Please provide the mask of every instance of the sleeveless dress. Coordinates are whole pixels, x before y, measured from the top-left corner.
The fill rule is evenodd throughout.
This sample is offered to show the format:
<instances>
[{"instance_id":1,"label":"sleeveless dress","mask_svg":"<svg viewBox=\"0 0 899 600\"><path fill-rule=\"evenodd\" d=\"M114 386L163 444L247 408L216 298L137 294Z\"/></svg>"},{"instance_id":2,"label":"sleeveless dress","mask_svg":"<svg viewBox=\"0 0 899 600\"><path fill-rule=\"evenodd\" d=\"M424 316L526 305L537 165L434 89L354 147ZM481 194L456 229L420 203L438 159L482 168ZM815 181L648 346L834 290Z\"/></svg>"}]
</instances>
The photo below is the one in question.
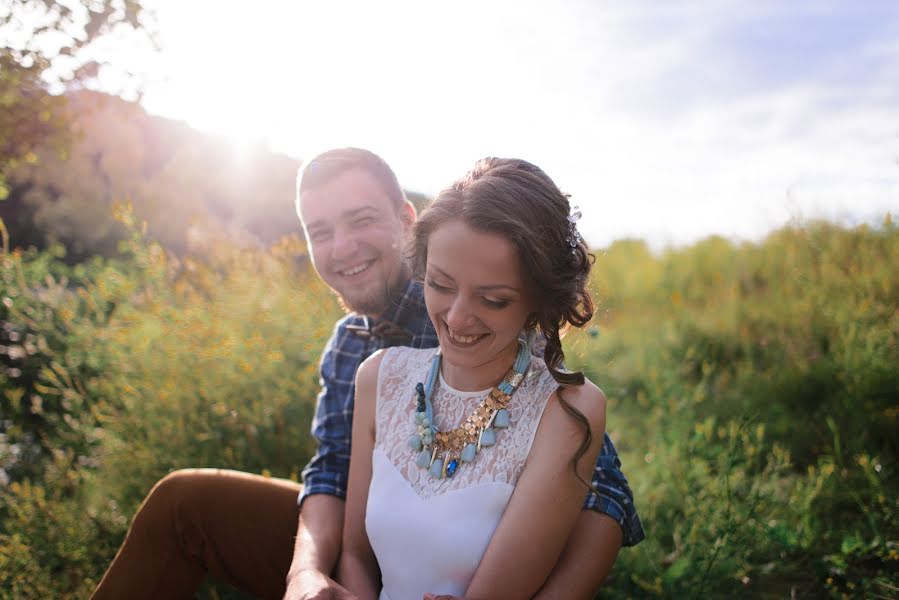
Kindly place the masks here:
<instances>
[{"instance_id":1,"label":"sleeveless dress","mask_svg":"<svg viewBox=\"0 0 899 600\"><path fill-rule=\"evenodd\" d=\"M558 386L546 369L542 359L532 358L527 375L509 403L510 427L497 430L497 444L482 449L472 463L462 463L453 478L437 479L415 464L416 454L406 442L414 432L415 383L425 381L435 349L393 347L385 352L379 369L376 408L376 436L372 460L372 473L365 522L368 537L379 564L382 576L381 600L420 600L425 592L463 596L476 570L507 505L523 468L548 399ZM451 389L441 376L433 400L435 426L443 432L458 427L491 390L464 392Z\"/></svg>"}]
</instances>

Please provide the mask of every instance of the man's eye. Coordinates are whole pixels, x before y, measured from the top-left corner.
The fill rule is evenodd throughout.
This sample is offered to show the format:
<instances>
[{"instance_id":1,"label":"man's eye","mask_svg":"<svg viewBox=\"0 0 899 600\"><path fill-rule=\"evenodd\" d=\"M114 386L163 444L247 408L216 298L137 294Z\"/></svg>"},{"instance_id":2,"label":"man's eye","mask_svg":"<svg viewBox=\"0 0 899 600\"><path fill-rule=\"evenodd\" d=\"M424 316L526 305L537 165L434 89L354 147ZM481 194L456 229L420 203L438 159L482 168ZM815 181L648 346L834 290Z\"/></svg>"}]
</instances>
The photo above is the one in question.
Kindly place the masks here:
<instances>
[{"instance_id":1,"label":"man's eye","mask_svg":"<svg viewBox=\"0 0 899 600\"><path fill-rule=\"evenodd\" d=\"M308 239L313 242L320 242L324 241L328 239L330 234L325 231L316 231L308 234Z\"/></svg>"},{"instance_id":2,"label":"man's eye","mask_svg":"<svg viewBox=\"0 0 899 600\"><path fill-rule=\"evenodd\" d=\"M353 227L364 227L372 223L373 219L370 217L363 217L353 221Z\"/></svg>"}]
</instances>

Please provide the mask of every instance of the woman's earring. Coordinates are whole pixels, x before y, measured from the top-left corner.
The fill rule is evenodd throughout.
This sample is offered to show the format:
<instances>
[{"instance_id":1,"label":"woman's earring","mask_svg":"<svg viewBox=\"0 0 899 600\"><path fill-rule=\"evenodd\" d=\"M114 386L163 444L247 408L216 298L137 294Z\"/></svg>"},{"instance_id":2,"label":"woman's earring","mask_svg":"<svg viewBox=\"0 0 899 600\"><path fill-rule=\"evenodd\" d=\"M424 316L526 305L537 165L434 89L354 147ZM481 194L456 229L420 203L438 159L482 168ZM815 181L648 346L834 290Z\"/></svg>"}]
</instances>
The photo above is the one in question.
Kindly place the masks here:
<instances>
[{"instance_id":1,"label":"woman's earring","mask_svg":"<svg viewBox=\"0 0 899 600\"><path fill-rule=\"evenodd\" d=\"M528 317L525 323L526 344L529 352L533 353L534 345L536 340L537 334L536 328L537 324L537 317L536 313L531 313Z\"/></svg>"},{"instance_id":2,"label":"woman's earring","mask_svg":"<svg viewBox=\"0 0 899 600\"><path fill-rule=\"evenodd\" d=\"M527 349L532 355L537 335L536 328L532 328L527 331L527 336L526 341Z\"/></svg>"}]
</instances>

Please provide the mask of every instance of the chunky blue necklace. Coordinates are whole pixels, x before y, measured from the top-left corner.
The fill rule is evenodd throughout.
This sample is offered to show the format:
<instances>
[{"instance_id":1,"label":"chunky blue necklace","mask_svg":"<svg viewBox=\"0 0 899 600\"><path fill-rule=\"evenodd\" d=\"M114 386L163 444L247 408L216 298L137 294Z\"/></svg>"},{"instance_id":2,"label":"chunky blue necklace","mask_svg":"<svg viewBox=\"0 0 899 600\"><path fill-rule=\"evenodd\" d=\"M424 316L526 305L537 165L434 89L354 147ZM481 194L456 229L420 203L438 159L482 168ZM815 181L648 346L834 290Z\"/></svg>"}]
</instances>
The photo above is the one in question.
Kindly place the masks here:
<instances>
[{"instance_id":1,"label":"chunky blue necklace","mask_svg":"<svg viewBox=\"0 0 899 600\"><path fill-rule=\"evenodd\" d=\"M520 347L513 366L487 396L459 427L447 432L438 431L434 425L432 399L441 365L441 354L439 348L434 355L426 382L416 384L417 401L414 416L417 432L410 437L408 443L417 454L416 464L423 469L428 469L432 476L440 478L452 477L462 462L472 463L481 449L496 444L496 429L506 428L511 424L507 407L509 401L522 381L530 364L530 351L525 341L520 341Z\"/></svg>"}]
</instances>

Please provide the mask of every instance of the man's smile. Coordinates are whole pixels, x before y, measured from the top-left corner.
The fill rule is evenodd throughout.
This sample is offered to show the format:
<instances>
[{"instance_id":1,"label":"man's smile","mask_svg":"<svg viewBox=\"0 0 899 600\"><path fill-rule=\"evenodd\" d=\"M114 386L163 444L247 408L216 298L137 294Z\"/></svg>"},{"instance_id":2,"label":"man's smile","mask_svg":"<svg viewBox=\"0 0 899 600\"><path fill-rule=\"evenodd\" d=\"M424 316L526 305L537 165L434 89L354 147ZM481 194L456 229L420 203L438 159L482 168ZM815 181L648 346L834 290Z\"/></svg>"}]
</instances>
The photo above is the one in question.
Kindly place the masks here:
<instances>
[{"instance_id":1,"label":"man's smile","mask_svg":"<svg viewBox=\"0 0 899 600\"><path fill-rule=\"evenodd\" d=\"M374 263L376 259L373 259L342 269L336 271L340 276L349 277L355 276L368 270Z\"/></svg>"}]
</instances>

